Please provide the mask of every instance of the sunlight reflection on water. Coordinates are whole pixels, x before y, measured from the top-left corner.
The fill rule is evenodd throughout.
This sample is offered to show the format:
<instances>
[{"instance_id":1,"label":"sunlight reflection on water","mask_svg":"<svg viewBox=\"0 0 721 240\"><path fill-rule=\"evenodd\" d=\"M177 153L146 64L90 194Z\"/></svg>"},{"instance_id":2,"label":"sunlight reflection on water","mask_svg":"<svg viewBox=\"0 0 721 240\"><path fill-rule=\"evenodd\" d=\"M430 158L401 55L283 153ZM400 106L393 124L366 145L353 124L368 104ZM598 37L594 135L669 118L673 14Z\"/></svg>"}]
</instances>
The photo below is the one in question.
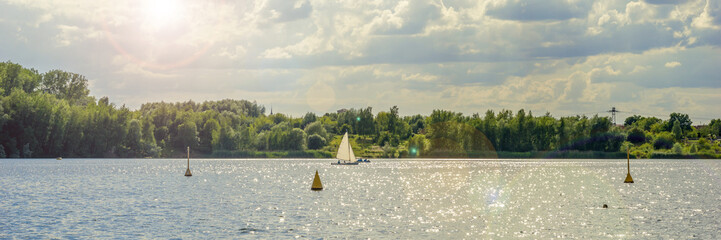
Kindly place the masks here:
<instances>
[{"instance_id":1,"label":"sunlight reflection on water","mask_svg":"<svg viewBox=\"0 0 721 240\"><path fill-rule=\"evenodd\" d=\"M261 238L322 237L363 238L511 238L521 237L542 238L566 237L573 238L718 238L721 212L720 163L712 160L639 160L632 162L632 174L637 183L624 185L625 160L377 160L356 166L330 166L330 160L191 160L192 177L183 177L184 160L98 159L31 160L3 159L0 166L0 210L0 238L233 238L245 236ZM325 190L317 192L309 190L315 170L319 171Z\"/></svg>"}]
</instances>

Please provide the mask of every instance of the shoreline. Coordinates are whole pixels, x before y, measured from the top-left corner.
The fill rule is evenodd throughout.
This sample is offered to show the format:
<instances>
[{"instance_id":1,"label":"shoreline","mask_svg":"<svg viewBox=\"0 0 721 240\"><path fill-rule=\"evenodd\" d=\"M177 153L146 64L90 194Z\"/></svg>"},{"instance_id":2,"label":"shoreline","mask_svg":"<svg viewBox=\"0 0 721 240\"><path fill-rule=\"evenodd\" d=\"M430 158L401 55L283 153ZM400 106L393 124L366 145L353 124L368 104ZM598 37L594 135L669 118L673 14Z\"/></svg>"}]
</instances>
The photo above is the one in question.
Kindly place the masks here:
<instances>
[{"instance_id":1,"label":"shoreline","mask_svg":"<svg viewBox=\"0 0 721 240\"><path fill-rule=\"evenodd\" d=\"M610 159L626 159L626 153L620 152L573 151L557 151L537 152L471 152L459 153L437 152L426 155L412 156L387 157L377 156L359 156L359 158L378 159L414 160L415 159L455 159L459 160L472 159L595 159L599 160ZM207 154L191 154L191 159L334 159L335 155L330 152L315 150L307 150L305 151L223 151ZM633 154L629 155L631 159L721 159L721 156L706 153L686 154L673 154L667 153L655 152L646 157L641 157ZM63 158L84 159L141 159L139 158L129 158L114 156L93 157L89 156L76 157L70 156L62 156ZM151 158L147 157L143 159L185 159L187 155L176 155L159 158ZM43 157L39 158L26 158L33 159L56 158L54 157ZM24 159L22 158L12 158L15 159Z\"/></svg>"}]
</instances>

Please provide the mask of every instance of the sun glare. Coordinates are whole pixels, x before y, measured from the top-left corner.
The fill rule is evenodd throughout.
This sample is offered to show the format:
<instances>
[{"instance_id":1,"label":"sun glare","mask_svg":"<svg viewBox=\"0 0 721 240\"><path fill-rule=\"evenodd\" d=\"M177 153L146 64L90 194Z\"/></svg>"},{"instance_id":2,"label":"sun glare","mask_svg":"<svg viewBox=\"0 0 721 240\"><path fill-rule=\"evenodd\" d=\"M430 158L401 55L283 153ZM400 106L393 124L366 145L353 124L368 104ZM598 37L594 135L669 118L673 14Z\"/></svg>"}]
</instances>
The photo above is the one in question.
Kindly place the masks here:
<instances>
[{"instance_id":1,"label":"sun glare","mask_svg":"<svg viewBox=\"0 0 721 240\"><path fill-rule=\"evenodd\" d=\"M156 27L160 27L176 23L181 18L182 12L182 4L177 0L153 0L145 2L145 15L147 22Z\"/></svg>"},{"instance_id":2,"label":"sun glare","mask_svg":"<svg viewBox=\"0 0 721 240\"><path fill-rule=\"evenodd\" d=\"M223 1L154 0L118 3L116 8L111 7L102 15L105 19L103 27L110 44L129 61L148 69L170 69L186 65L193 62L204 54L213 44L212 38L208 38L209 34L213 34L223 15Z\"/></svg>"}]
</instances>

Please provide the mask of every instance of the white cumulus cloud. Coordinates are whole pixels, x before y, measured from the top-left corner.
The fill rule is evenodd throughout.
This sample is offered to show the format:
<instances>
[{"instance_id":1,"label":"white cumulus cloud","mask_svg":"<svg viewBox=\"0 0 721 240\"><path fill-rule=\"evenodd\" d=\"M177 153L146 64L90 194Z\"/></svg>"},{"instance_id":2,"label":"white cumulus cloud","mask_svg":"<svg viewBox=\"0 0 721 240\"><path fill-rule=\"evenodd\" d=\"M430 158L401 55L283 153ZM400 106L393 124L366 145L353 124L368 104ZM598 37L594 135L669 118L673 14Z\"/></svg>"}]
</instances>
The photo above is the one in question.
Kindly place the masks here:
<instances>
[{"instance_id":1,"label":"white cumulus cloud","mask_svg":"<svg viewBox=\"0 0 721 240\"><path fill-rule=\"evenodd\" d=\"M670 62L666 62L664 66L668 68L673 68L683 65L679 62L677 61L674 61Z\"/></svg>"}]
</instances>

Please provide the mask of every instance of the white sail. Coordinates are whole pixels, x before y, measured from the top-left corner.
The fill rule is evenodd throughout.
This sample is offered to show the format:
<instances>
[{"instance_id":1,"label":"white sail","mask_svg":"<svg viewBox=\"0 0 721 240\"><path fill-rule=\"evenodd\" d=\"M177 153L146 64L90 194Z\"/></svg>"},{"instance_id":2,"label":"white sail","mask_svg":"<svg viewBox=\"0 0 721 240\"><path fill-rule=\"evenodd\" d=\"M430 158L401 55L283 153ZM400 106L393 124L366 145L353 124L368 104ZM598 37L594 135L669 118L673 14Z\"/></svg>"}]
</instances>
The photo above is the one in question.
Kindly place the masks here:
<instances>
[{"instance_id":1,"label":"white sail","mask_svg":"<svg viewBox=\"0 0 721 240\"><path fill-rule=\"evenodd\" d=\"M338 149L336 158L344 162L352 162L356 161L356 159L348 138L348 133L346 132L343 137Z\"/></svg>"},{"instance_id":2,"label":"white sail","mask_svg":"<svg viewBox=\"0 0 721 240\"><path fill-rule=\"evenodd\" d=\"M354 154L354 152L351 146L350 141L348 141L348 143L347 147L350 154L349 160L350 158L349 162L356 162L356 158ZM347 135L347 132L346 133Z\"/></svg>"}]
</instances>

